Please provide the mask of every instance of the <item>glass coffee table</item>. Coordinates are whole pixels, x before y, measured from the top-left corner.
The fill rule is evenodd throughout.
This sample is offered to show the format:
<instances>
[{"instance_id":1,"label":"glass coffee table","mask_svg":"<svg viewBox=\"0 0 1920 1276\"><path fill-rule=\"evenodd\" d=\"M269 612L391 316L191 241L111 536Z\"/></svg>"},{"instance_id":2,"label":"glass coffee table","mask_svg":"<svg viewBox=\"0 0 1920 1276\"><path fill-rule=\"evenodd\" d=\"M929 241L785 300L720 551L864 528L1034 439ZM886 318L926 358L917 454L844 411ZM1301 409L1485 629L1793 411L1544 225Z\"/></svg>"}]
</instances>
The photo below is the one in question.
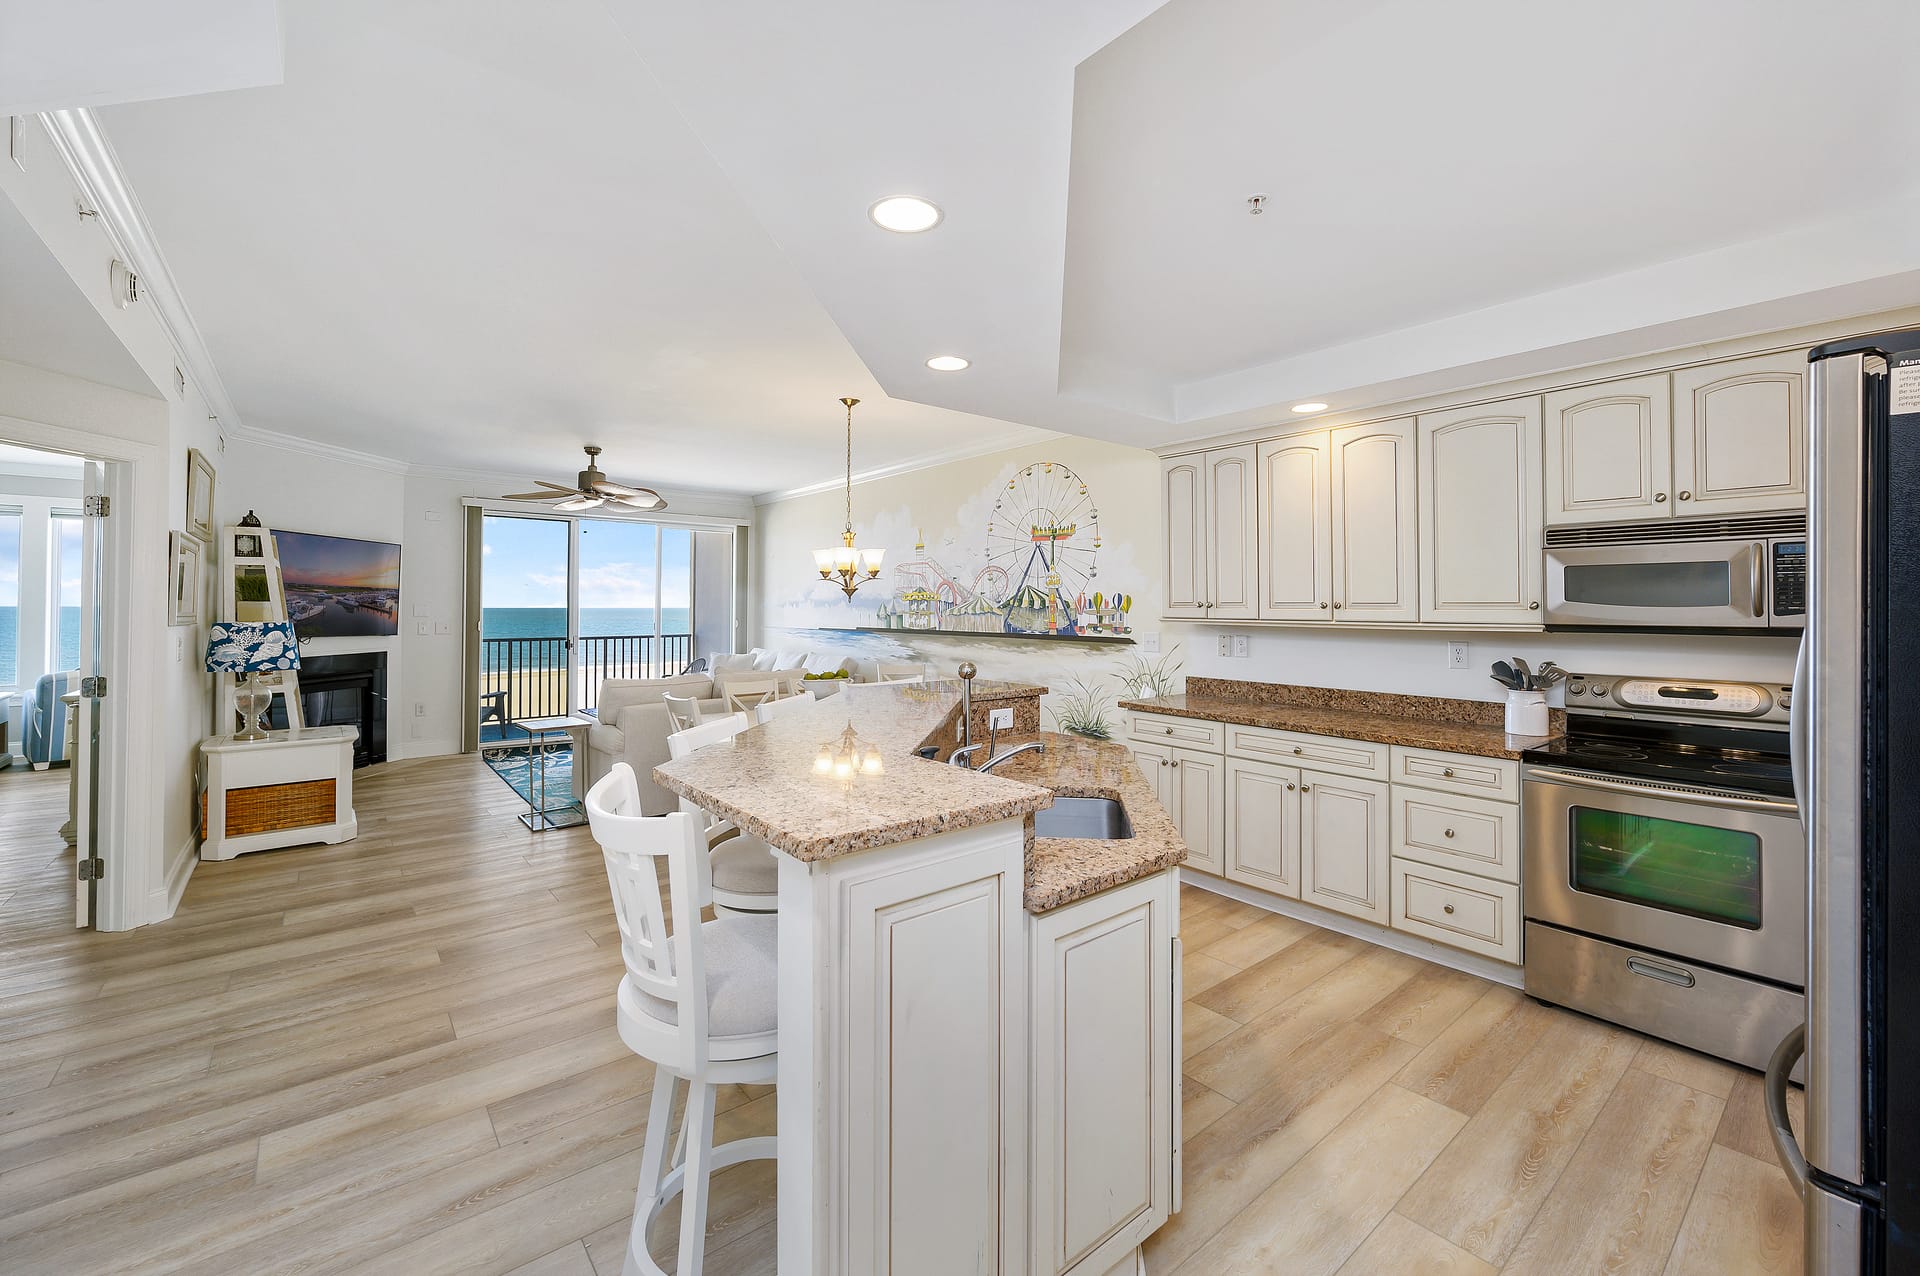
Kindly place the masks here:
<instances>
[{"instance_id":1,"label":"glass coffee table","mask_svg":"<svg viewBox=\"0 0 1920 1276\"><path fill-rule=\"evenodd\" d=\"M529 735L528 778L529 811L516 817L530 830L543 831L577 826L587 821L581 798L585 761L585 733L594 723L594 719L573 715L514 720L513 725ZM560 801L551 800L548 791L548 760L554 737L563 734L571 738L572 782Z\"/></svg>"}]
</instances>

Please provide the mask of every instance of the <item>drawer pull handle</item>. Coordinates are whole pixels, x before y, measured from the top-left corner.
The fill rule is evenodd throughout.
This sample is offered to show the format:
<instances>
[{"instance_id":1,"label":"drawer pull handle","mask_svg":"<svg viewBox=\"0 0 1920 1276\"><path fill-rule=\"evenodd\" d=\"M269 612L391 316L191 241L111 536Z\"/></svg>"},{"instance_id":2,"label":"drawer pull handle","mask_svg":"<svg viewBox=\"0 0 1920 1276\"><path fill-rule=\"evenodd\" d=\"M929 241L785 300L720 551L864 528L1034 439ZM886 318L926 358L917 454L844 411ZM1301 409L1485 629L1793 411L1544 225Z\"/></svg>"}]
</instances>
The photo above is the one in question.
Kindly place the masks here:
<instances>
[{"instance_id":1,"label":"drawer pull handle","mask_svg":"<svg viewBox=\"0 0 1920 1276\"><path fill-rule=\"evenodd\" d=\"M1452 767L1447 767L1443 769L1443 776L1451 778L1456 774Z\"/></svg>"},{"instance_id":2,"label":"drawer pull handle","mask_svg":"<svg viewBox=\"0 0 1920 1276\"><path fill-rule=\"evenodd\" d=\"M1634 973L1683 988L1692 988L1696 982L1694 975L1685 969L1649 960L1639 956L1631 956L1626 959L1627 968Z\"/></svg>"},{"instance_id":3,"label":"drawer pull handle","mask_svg":"<svg viewBox=\"0 0 1920 1276\"><path fill-rule=\"evenodd\" d=\"M1442 906L1444 914L1452 915L1455 911L1455 906L1452 904L1446 904Z\"/></svg>"},{"instance_id":4,"label":"drawer pull handle","mask_svg":"<svg viewBox=\"0 0 1920 1276\"><path fill-rule=\"evenodd\" d=\"M1299 746L1292 747L1292 755L1301 755L1303 752L1303 748Z\"/></svg>"},{"instance_id":5,"label":"drawer pull handle","mask_svg":"<svg viewBox=\"0 0 1920 1276\"><path fill-rule=\"evenodd\" d=\"M1448 828L1444 830L1444 837L1451 839L1455 837L1455 832L1452 828Z\"/></svg>"}]
</instances>

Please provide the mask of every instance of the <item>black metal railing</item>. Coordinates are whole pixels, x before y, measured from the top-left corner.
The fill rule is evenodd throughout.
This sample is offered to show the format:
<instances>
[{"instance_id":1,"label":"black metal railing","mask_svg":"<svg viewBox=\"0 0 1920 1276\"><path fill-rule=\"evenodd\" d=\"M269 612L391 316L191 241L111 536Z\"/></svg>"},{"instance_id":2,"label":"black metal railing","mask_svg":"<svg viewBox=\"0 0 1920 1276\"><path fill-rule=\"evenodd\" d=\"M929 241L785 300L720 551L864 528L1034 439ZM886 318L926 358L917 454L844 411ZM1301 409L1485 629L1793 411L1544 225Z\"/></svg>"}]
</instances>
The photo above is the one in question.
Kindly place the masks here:
<instances>
[{"instance_id":1,"label":"black metal railing","mask_svg":"<svg viewBox=\"0 0 1920 1276\"><path fill-rule=\"evenodd\" d=\"M692 660L693 637L689 634L592 636L579 639L572 653L564 636L481 639L480 700L482 729L524 719L560 715L570 711L568 677L580 680L580 708L594 709L601 682L607 678L663 677L681 672Z\"/></svg>"}]
</instances>

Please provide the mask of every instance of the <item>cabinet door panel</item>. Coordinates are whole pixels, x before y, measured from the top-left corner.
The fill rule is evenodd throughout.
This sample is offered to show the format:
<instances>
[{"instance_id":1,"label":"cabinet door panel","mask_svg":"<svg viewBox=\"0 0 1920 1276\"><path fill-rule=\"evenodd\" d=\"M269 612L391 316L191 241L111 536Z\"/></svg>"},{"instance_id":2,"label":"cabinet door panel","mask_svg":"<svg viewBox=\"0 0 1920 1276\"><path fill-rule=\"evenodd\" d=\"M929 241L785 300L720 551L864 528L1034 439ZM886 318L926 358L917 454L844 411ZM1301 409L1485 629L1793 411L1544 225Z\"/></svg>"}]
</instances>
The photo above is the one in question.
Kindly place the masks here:
<instances>
[{"instance_id":1,"label":"cabinet door panel","mask_svg":"<svg viewBox=\"0 0 1920 1276\"><path fill-rule=\"evenodd\" d=\"M1676 513L1684 515L1800 510L1806 506L1805 354L1792 353L1729 362L1674 372L1674 474Z\"/></svg>"},{"instance_id":2,"label":"cabinet door panel","mask_svg":"<svg viewBox=\"0 0 1920 1276\"><path fill-rule=\"evenodd\" d=\"M1222 873L1224 836L1223 823L1224 790L1223 777L1223 760L1220 756L1175 749L1171 761L1174 801L1169 808L1189 850L1186 867L1216 875Z\"/></svg>"},{"instance_id":3,"label":"cabinet door panel","mask_svg":"<svg viewBox=\"0 0 1920 1276\"><path fill-rule=\"evenodd\" d=\"M1164 563L1165 615L1171 618L1203 618L1208 566L1206 556L1209 525L1203 457L1197 454L1162 459L1162 491L1165 520L1165 556Z\"/></svg>"},{"instance_id":4,"label":"cabinet door panel","mask_svg":"<svg viewBox=\"0 0 1920 1276\"><path fill-rule=\"evenodd\" d=\"M1421 620L1432 622L1541 624L1543 556L1540 486L1540 399L1532 398L1419 416Z\"/></svg>"},{"instance_id":5,"label":"cabinet door panel","mask_svg":"<svg viewBox=\"0 0 1920 1276\"><path fill-rule=\"evenodd\" d=\"M1226 765L1226 817L1225 874L1228 878L1289 898L1299 898L1299 770L1228 758Z\"/></svg>"},{"instance_id":6,"label":"cabinet door panel","mask_svg":"<svg viewBox=\"0 0 1920 1276\"><path fill-rule=\"evenodd\" d=\"M1300 812L1301 900L1384 925L1389 919L1389 792L1387 784L1303 771L1300 778Z\"/></svg>"},{"instance_id":7,"label":"cabinet door panel","mask_svg":"<svg viewBox=\"0 0 1920 1276\"><path fill-rule=\"evenodd\" d=\"M1419 617L1415 419L1404 419L1344 428L1331 432L1331 468L1334 584L1332 606L1335 621L1416 621Z\"/></svg>"},{"instance_id":8,"label":"cabinet door panel","mask_svg":"<svg viewBox=\"0 0 1920 1276\"><path fill-rule=\"evenodd\" d=\"M1129 742L1128 747L1135 762L1145 778L1153 788L1156 798L1164 809L1177 820L1178 814L1174 809L1172 760L1174 752L1170 746Z\"/></svg>"},{"instance_id":9,"label":"cabinet door panel","mask_svg":"<svg viewBox=\"0 0 1920 1276\"><path fill-rule=\"evenodd\" d=\"M1548 526L1668 517L1673 513L1671 390L1665 373L1552 392L1545 396L1545 521Z\"/></svg>"},{"instance_id":10,"label":"cabinet door panel","mask_svg":"<svg viewBox=\"0 0 1920 1276\"><path fill-rule=\"evenodd\" d=\"M1208 582L1203 611L1208 619L1251 619L1259 614L1255 595L1258 528L1256 510L1257 493L1255 446L1211 450L1205 454L1210 539L1207 546Z\"/></svg>"},{"instance_id":11,"label":"cabinet door panel","mask_svg":"<svg viewBox=\"0 0 1920 1276\"><path fill-rule=\"evenodd\" d=\"M1327 431L1314 431L1260 444L1258 452L1259 521L1259 616L1270 619L1331 620L1330 594L1332 517L1330 508L1329 437Z\"/></svg>"}]
</instances>

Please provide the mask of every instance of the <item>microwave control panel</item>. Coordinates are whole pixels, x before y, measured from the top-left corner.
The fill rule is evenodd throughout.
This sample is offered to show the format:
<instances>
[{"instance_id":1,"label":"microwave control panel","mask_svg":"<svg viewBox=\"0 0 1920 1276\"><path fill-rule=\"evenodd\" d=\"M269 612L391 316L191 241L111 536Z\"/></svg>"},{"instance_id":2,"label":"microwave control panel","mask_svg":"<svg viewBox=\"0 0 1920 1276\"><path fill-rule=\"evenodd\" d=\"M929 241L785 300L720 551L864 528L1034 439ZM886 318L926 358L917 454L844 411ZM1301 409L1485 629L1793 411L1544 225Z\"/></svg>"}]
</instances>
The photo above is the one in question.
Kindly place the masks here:
<instances>
[{"instance_id":1,"label":"microwave control panel","mask_svg":"<svg viewBox=\"0 0 1920 1276\"><path fill-rule=\"evenodd\" d=\"M1772 614L1776 617L1805 616L1807 605L1807 545L1805 541L1775 541L1772 546Z\"/></svg>"},{"instance_id":2,"label":"microwave control panel","mask_svg":"<svg viewBox=\"0 0 1920 1276\"><path fill-rule=\"evenodd\" d=\"M1761 722L1785 722L1790 708L1790 690L1762 684L1646 678L1629 675L1574 674L1566 681L1568 709L1622 713L1632 716L1652 716L1686 718L1698 721L1737 719Z\"/></svg>"}]
</instances>

